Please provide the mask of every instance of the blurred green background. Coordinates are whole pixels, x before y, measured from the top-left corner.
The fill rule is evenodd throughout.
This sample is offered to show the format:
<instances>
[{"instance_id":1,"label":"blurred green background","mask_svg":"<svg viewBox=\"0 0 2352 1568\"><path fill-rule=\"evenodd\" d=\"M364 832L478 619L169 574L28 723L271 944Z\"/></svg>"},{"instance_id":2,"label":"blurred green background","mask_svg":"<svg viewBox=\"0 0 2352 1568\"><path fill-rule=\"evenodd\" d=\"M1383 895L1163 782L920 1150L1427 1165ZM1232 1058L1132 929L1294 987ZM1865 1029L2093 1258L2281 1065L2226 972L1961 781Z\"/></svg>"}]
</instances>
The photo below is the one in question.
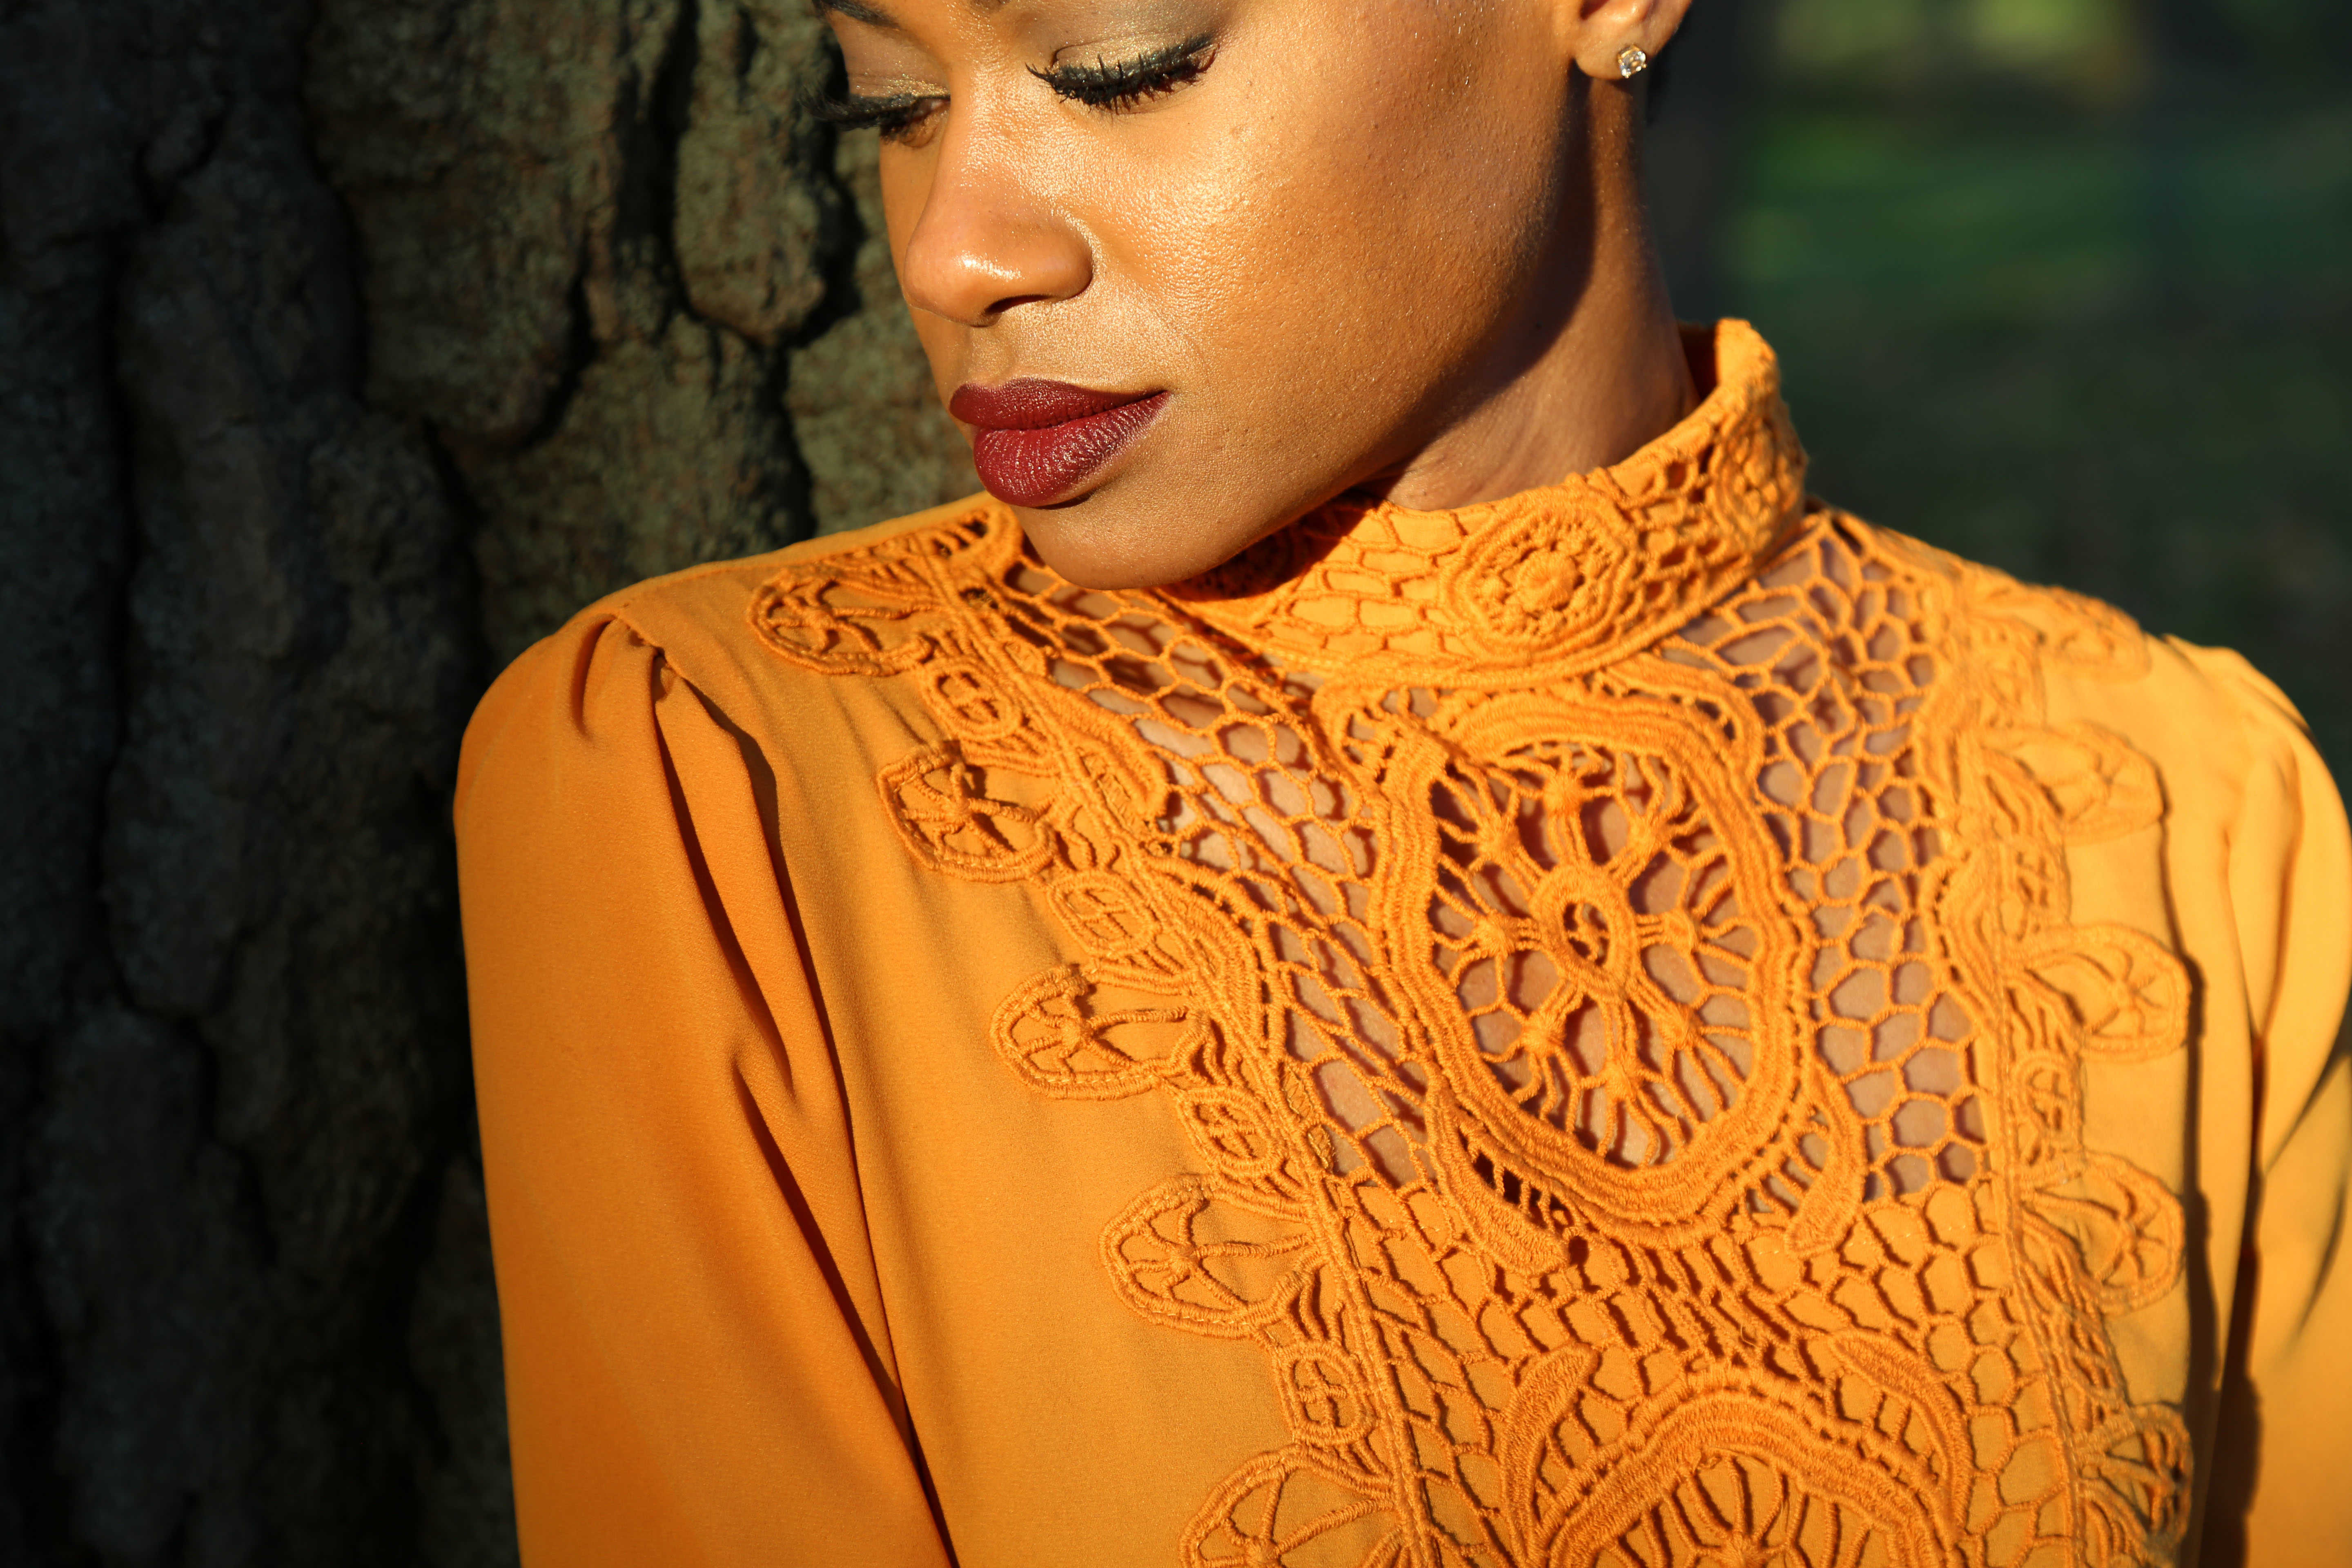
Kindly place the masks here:
<instances>
[{"instance_id":1,"label":"blurred green background","mask_svg":"<svg viewBox=\"0 0 2352 1568\"><path fill-rule=\"evenodd\" d=\"M1661 109L1654 176L1683 313L1747 315L1780 350L1816 491L1878 522L2035 581L2064 584L2116 603L2156 631L2239 648L2290 692L2341 779L2352 777L2352 2L2320 0L1696 0L1686 58L1673 61Z\"/></svg>"}]
</instances>

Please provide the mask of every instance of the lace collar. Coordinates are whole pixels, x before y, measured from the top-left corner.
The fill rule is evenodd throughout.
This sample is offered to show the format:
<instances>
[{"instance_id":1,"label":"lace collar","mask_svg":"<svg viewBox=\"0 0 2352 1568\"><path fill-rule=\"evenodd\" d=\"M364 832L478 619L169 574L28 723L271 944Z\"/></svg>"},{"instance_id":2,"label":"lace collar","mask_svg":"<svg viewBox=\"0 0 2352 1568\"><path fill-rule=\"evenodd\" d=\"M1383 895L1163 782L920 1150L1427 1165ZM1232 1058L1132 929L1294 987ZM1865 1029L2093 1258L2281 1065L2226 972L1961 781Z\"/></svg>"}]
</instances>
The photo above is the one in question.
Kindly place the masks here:
<instances>
[{"instance_id":1,"label":"lace collar","mask_svg":"<svg viewBox=\"0 0 2352 1568\"><path fill-rule=\"evenodd\" d=\"M1715 359L1715 387L1682 423L1620 464L1551 486L1465 508L1421 512L1384 502L1339 500L1324 507L1208 574L1160 592L1189 614L1299 668L1402 683L1506 671L1557 677L1604 665L1657 641L1752 574L1788 536L1803 510L1805 458L1781 401L1776 356L1748 323L1730 321L1685 331L1696 360Z\"/></svg>"}]
</instances>

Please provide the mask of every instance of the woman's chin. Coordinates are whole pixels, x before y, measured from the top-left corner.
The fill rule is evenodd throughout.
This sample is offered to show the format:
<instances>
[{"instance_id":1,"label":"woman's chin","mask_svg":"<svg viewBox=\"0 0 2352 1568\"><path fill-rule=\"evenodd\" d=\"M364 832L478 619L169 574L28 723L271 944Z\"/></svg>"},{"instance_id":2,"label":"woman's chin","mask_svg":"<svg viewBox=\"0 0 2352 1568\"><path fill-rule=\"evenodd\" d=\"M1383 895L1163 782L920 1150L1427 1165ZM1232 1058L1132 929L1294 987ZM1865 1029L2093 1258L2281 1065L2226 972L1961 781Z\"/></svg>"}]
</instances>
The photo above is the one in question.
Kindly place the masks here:
<instances>
[{"instance_id":1,"label":"woman's chin","mask_svg":"<svg viewBox=\"0 0 2352 1568\"><path fill-rule=\"evenodd\" d=\"M1041 509L1012 508L1036 555L1059 576L1080 587L1107 590L1158 588L1183 582L1213 568L1283 525L1289 518L1237 517L1224 520L1205 509L1171 505L1164 496L1139 505L1118 494L1118 485L1067 503Z\"/></svg>"},{"instance_id":2,"label":"woman's chin","mask_svg":"<svg viewBox=\"0 0 2352 1568\"><path fill-rule=\"evenodd\" d=\"M1047 523L1034 521L1039 514L1015 509L1035 554L1057 575L1078 587L1103 590L1151 589L1180 583L1218 563L1213 559L1199 559L1190 551L1156 550L1127 541L1094 537L1092 529L1073 535Z\"/></svg>"}]
</instances>

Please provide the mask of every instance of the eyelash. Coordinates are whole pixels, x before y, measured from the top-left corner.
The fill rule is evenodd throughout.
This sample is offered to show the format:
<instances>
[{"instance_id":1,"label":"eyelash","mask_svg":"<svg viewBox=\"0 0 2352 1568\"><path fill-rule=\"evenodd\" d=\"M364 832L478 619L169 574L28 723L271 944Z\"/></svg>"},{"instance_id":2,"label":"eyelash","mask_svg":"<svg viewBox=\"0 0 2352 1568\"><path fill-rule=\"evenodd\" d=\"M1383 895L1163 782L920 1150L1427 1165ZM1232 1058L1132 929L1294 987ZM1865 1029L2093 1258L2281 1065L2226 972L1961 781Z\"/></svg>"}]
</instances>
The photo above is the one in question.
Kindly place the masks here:
<instances>
[{"instance_id":1,"label":"eyelash","mask_svg":"<svg viewBox=\"0 0 2352 1568\"><path fill-rule=\"evenodd\" d=\"M937 95L899 94L884 96L858 95L834 89L812 95L807 110L816 121L846 132L878 128L886 140L902 140L945 100Z\"/></svg>"},{"instance_id":2,"label":"eyelash","mask_svg":"<svg viewBox=\"0 0 2352 1568\"><path fill-rule=\"evenodd\" d=\"M1199 77L1213 60L1213 36L1204 34L1177 44L1152 50L1124 62L1062 65L1045 69L1030 68L1030 73L1063 100L1115 113L1129 110L1149 100L1176 90ZM845 92L836 88L816 94L808 108L817 121L845 130L878 129L886 140L904 141L946 100L942 96L909 94L870 96Z\"/></svg>"},{"instance_id":3,"label":"eyelash","mask_svg":"<svg viewBox=\"0 0 2352 1568\"><path fill-rule=\"evenodd\" d=\"M1031 73L1062 99L1118 112L1174 90L1202 75L1213 58L1213 36L1204 33L1185 41L1150 51L1128 61L1115 64L1097 59L1090 65L1074 63L1044 70L1030 68Z\"/></svg>"}]
</instances>

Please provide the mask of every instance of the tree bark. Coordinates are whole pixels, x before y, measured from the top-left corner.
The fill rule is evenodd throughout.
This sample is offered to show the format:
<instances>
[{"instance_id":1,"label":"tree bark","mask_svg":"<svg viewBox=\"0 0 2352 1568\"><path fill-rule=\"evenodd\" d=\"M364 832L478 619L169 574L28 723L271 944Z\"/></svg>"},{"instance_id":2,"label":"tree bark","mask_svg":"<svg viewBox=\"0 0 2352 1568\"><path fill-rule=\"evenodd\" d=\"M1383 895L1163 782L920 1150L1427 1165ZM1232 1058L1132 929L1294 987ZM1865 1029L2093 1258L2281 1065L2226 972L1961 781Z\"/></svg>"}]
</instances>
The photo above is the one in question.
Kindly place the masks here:
<instances>
[{"instance_id":1,"label":"tree bark","mask_svg":"<svg viewBox=\"0 0 2352 1568\"><path fill-rule=\"evenodd\" d=\"M798 89L834 66L818 24L792 0L25 0L0 17L0 600L28 669L0 730L0 1561L110 1565L513 1562L495 1308L470 1106L447 806L462 723L495 669L589 600L643 576L904 511L973 488L961 441L935 408L877 237L869 147L845 153L796 107Z\"/></svg>"}]
</instances>

